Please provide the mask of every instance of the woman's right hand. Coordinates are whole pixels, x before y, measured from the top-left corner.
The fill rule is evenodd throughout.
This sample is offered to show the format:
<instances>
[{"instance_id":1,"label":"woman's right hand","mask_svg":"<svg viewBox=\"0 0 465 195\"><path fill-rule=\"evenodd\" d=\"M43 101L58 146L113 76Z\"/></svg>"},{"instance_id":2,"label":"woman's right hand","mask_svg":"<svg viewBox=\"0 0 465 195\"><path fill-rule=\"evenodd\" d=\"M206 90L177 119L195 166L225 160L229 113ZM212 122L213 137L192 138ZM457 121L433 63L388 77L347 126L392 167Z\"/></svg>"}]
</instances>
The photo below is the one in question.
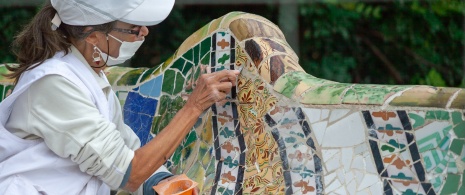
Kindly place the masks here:
<instances>
[{"instance_id":1,"label":"woman's right hand","mask_svg":"<svg viewBox=\"0 0 465 195\"><path fill-rule=\"evenodd\" d=\"M205 110L215 103L223 101L230 92L232 87L236 85L236 79L240 72L241 71L235 70L224 70L217 72L204 74L200 75L196 83L196 86L192 93L187 100L186 107L193 108L194 112L199 115Z\"/></svg>"}]
</instances>

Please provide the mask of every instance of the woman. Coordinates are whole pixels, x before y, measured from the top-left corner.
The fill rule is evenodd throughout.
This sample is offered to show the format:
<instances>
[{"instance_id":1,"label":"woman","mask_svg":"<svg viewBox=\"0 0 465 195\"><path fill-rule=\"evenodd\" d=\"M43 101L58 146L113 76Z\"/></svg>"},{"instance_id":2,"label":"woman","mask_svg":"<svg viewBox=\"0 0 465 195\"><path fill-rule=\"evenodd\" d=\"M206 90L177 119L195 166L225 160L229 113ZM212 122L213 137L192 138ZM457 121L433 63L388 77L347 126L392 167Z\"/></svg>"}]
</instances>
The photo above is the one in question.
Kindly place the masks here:
<instances>
[{"instance_id":1,"label":"woman","mask_svg":"<svg viewBox=\"0 0 465 195\"><path fill-rule=\"evenodd\" d=\"M8 67L12 72L9 76L15 79L16 86L12 94L0 104L0 194L109 194L111 190L122 189L132 192L143 193L153 193L151 187L159 182L172 176L162 165L169 158L197 120L202 112L216 102L224 100L239 73L235 71L226 71L201 75L193 92L182 109L178 112L171 123L152 140L141 148L139 140L132 130L123 123L120 106L102 70L107 66L121 63L133 56L148 34L147 25L156 25L167 17L173 6L175 0L51 0L49 4L45 5L16 38L14 44L19 63L18 67Z\"/></svg>"}]
</instances>

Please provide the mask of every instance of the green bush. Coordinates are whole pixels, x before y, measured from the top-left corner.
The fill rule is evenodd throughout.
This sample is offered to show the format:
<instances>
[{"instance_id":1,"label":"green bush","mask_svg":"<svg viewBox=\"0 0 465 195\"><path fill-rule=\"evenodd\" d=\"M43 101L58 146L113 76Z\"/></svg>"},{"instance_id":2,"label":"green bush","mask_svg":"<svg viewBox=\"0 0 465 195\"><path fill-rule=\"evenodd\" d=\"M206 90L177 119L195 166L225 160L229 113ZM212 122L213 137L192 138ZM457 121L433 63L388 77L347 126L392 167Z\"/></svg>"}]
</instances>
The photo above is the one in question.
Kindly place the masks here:
<instances>
[{"instance_id":1,"label":"green bush","mask_svg":"<svg viewBox=\"0 0 465 195\"><path fill-rule=\"evenodd\" d=\"M386 84L423 84L437 86L465 87L463 52L465 43L464 26L465 2L458 0L424 1L366 3L361 2L347 3L333 3L337 0L326 0L325 2L299 5L299 13L300 65L310 74L319 77L340 82ZM150 33L141 49L131 61L132 66L154 67L172 55L182 42L198 29L212 20L232 11L242 11L260 15L277 24L279 6L275 5L219 6L176 6L168 18L160 25L149 27ZM13 37L21 28L36 12L36 8L0 8L3 17L0 23L2 30L0 41L0 62L14 62L15 58L11 53L10 45Z\"/></svg>"}]
</instances>

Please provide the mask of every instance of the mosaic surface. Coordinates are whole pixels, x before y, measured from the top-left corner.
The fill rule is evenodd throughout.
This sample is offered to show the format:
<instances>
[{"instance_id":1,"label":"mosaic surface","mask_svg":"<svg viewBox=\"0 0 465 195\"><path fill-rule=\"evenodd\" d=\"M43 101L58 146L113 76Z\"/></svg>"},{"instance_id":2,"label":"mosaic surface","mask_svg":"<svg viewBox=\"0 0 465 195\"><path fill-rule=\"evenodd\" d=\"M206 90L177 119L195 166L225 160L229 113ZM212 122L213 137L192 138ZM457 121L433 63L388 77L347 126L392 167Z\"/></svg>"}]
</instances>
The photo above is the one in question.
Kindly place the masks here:
<instances>
[{"instance_id":1,"label":"mosaic surface","mask_svg":"<svg viewBox=\"0 0 465 195\"><path fill-rule=\"evenodd\" d=\"M429 194L465 194L465 102L465 89L421 86L368 85L339 83L314 77L309 73L305 73L298 63L298 58L286 42L278 27L260 16L245 13L233 12L211 22L196 32L184 42L171 58L155 68L110 68L106 70L110 81L123 107L125 121L139 136L143 144L151 140L155 134L162 130L185 103L195 86L195 81L200 74L228 69L241 70L237 85L229 95L231 100L223 105L215 104L204 113L166 164L173 173L185 173L199 184L202 194ZM11 93L11 81L0 77L0 99ZM0 65L0 74L7 71Z\"/></svg>"}]
</instances>

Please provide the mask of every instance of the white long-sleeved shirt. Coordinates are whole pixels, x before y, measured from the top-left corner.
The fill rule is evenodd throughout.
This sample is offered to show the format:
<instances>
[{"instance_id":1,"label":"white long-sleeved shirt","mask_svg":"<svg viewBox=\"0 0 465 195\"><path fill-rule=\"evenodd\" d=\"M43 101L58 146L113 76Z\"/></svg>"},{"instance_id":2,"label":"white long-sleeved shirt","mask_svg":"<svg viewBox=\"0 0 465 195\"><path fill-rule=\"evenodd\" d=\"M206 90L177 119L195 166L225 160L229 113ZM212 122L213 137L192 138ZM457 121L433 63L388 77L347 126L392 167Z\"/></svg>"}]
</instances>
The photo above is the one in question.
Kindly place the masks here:
<instances>
[{"instance_id":1,"label":"white long-sleeved shirt","mask_svg":"<svg viewBox=\"0 0 465 195\"><path fill-rule=\"evenodd\" d=\"M110 186L119 186L128 167L134 155L134 150L140 147L140 141L131 128L124 124L119 103L114 101L113 121L109 121L102 116L88 95L73 83L62 76L50 75L42 78L32 84L14 103L12 112L5 126L12 133L24 139L32 139L43 138L48 147L59 156L66 158L70 157L72 161L76 162L82 171L92 175L101 174L100 178ZM86 66L95 78L107 97L116 95L110 92L110 85L94 71L90 66ZM70 52L87 65L83 57L76 48L72 47ZM112 167L102 162L113 162Z\"/></svg>"}]
</instances>

